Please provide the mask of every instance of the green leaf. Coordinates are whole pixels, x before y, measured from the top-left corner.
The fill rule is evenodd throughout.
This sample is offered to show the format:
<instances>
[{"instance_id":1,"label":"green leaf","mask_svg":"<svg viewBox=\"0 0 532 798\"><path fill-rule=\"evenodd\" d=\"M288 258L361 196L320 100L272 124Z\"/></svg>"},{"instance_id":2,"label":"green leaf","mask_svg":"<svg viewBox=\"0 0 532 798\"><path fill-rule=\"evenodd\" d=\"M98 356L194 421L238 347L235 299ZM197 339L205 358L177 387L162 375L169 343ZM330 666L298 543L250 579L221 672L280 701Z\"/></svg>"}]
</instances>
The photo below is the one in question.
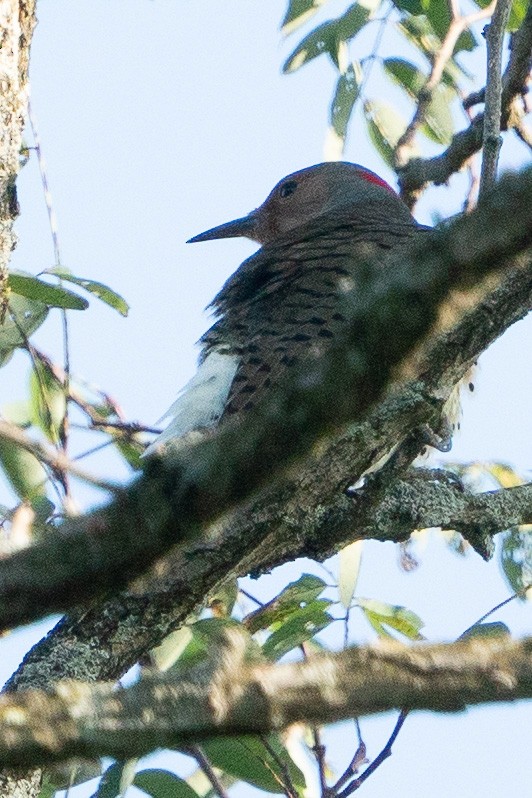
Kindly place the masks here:
<instances>
[{"instance_id":1,"label":"green leaf","mask_svg":"<svg viewBox=\"0 0 532 798\"><path fill-rule=\"evenodd\" d=\"M491 475L500 487L505 488L512 488L524 484L524 480L518 472L511 466L507 464L498 462L492 462L484 465L485 470Z\"/></svg>"},{"instance_id":2,"label":"green leaf","mask_svg":"<svg viewBox=\"0 0 532 798\"><path fill-rule=\"evenodd\" d=\"M383 67L393 80L405 90L411 98L416 99L420 91L426 83L427 77L421 70L412 63L402 58L391 57L383 60Z\"/></svg>"},{"instance_id":3,"label":"green leaf","mask_svg":"<svg viewBox=\"0 0 532 798\"><path fill-rule=\"evenodd\" d=\"M145 769L136 774L132 784L154 798L198 798L198 793L193 790L187 783L170 771L159 769Z\"/></svg>"},{"instance_id":4,"label":"green leaf","mask_svg":"<svg viewBox=\"0 0 532 798\"><path fill-rule=\"evenodd\" d=\"M132 440L127 440L118 434L117 434L112 437L114 437L116 448L127 464L134 470L140 470L144 464L142 458L142 454L145 449L145 446Z\"/></svg>"},{"instance_id":5,"label":"green leaf","mask_svg":"<svg viewBox=\"0 0 532 798\"><path fill-rule=\"evenodd\" d=\"M91 798L115 798L124 794L133 781L135 767L138 760L130 759L123 762L116 762L107 768L100 781L97 790Z\"/></svg>"},{"instance_id":6,"label":"green leaf","mask_svg":"<svg viewBox=\"0 0 532 798\"><path fill-rule=\"evenodd\" d=\"M465 631L458 639L461 640L465 640L473 638L490 638L504 636L511 636L509 628L503 622L492 622L490 623L480 623L474 625Z\"/></svg>"},{"instance_id":7,"label":"green leaf","mask_svg":"<svg viewBox=\"0 0 532 798\"><path fill-rule=\"evenodd\" d=\"M282 68L284 73L294 72L306 63L324 53L328 54L338 69L340 69L340 61L345 59L345 44L357 35L365 25L370 16L370 10L359 3L351 5L343 15L335 20L330 20L320 25L304 38L289 57ZM344 50L344 59L340 57Z\"/></svg>"},{"instance_id":8,"label":"green leaf","mask_svg":"<svg viewBox=\"0 0 532 798\"><path fill-rule=\"evenodd\" d=\"M505 576L510 586L514 592L519 592L528 586L532 584L532 525L524 525L512 529L504 534L501 550L501 565Z\"/></svg>"},{"instance_id":9,"label":"green leaf","mask_svg":"<svg viewBox=\"0 0 532 798\"><path fill-rule=\"evenodd\" d=\"M31 404L27 401L16 401L18 402L7 403L1 407L1 414L5 420L6 420L21 427L27 427L31 425Z\"/></svg>"},{"instance_id":10,"label":"green leaf","mask_svg":"<svg viewBox=\"0 0 532 798\"><path fill-rule=\"evenodd\" d=\"M0 366L7 362L15 349L25 345L27 339L42 325L48 314L48 308L45 304L16 295L12 295L9 300L9 308L2 326L0 324Z\"/></svg>"},{"instance_id":11,"label":"green leaf","mask_svg":"<svg viewBox=\"0 0 532 798\"><path fill-rule=\"evenodd\" d=\"M328 585L320 578L310 574L303 574L297 581L291 583L275 598L256 611L247 616L244 623L249 632L253 634L259 630L268 628L280 623L292 614L316 599Z\"/></svg>"},{"instance_id":12,"label":"green leaf","mask_svg":"<svg viewBox=\"0 0 532 798\"><path fill-rule=\"evenodd\" d=\"M337 48L337 40L336 35L337 23L329 21L322 24L304 38L285 62L283 66L282 71L286 74L292 73L305 64L324 53L332 54Z\"/></svg>"},{"instance_id":13,"label":"green leaf","mask_svg":"<svg viewBox=\"0 0 532 798\"><path fill-rule=\"evenodd\" d=\"M53 798L56 792L56 787L51 784L45 775L39 792L38 794L38 798Z\"/></svg>"},{"instance_id":14,"label":"green leaf","mask_svg":"<svg viewBox=\"0 0 532 798\"><path fill-rule=\"evenodd\" d=\"M5 439L0 439L0 463L13 489L19 498L23 500L32 501L47 494L45 487L47 480L47 474L39 460L30 452Z\"/></svg>"},{"instance_id":15,"label":"green leaf","mask_svg":"<svg viewBox=\"0 0 532 798\"><path fill-rule=\"evenodd\" d=\"M41 302L50 307L57 307L65 309L83 310L87 308L88 304L87 300L72 292L59 286L50 285L36 277L16 272L10 272L8 279L8 284L13 293L34 300Z\"/></svg>"},{"instance_id":16,"label":"green leaf","mask_svg":"<svg viewBox=\"0 0 532 798\"><path fill-rule=\"evenodd\" d=\"M339 599L346 610L350 608L359 575L363 544L362 539L346 546L339 553L339 577L338 581Z\"/></svg>"},{"instance_id":17,"label":"green leaf","mask_svg":"<svg viewBox=\"0 0 532 798\"><path fill-rule=\"evenodd\" d=\"M150 655L158 670L165 671L172 667L181 656L193 638L193 634L191 626L185 625L166 636L160 644L151 650Z\"/></svg>"},{"instance_id":18,"label":"green leaf","mask_svg":"<svg viewBox=\"0 0 532 798\"><path fill-rule=\"evenodd\" d=\"M514 32L520 28L525 16L529 1L530 0L514 0L511 10L507 30L510 32Z\"/></svg>"},{"instance_id":19,"label":"green leaf","mask_svg":"<svg viewBox=\"0 0 532 798\"><path fill-rule=\"evenodd\" d=\"M362 77L360 66L357 62L349 65L343 74L339 77L330 110L330 123L336 134L340 138L345 141L347 133L347 129L354 105L359 95L360 82Z\"/></svg>"},{"instance_id":20,"label":"green leaf","mask_svg":"<svg viewBox=\"0 0 532 798\"><path fill-rule=\"evenodd\" d=\"M51 442L55 444L60 443L60 435L65 416L66 406L65 388L59 381L46 361L35 357L33 363L33 367L30 378L30 394L31 422L40 428Z\"/></svg>"},{"instance_id":21,"label":"green leaf","mask_svg":"<svg viewBox=\"0 0 532 798\"><path fill-rule=\"evenodd\" d=\"M46 273L54 274L64 280L72 283L81 287L96 297L109 306L116 310L125 317L129 314L129 305L122 296L103 283L85 278L75 276L65 269L59 268L48 269Z\"/></svg>"},{"instance_id":22,"label":"green leaf","mask_svg":"<svg viewBox=\"0 0 532 798\"><path fill-rule=\"evenodd\" d=\"M452 102L456 96L455 92L452 88L439 84L434 90L431 101L427 110L426 121L422 128L423 132L434 141L440 144L447 146L451 141L454 131L454 124L451 109Z\"/></svg>"},{"instance_id":23,"label":"green leaf","mask_svg":"<svg viewBox=\"0 0 532 798\"><path fill-rule=\"evenodd\" d=\"M415 640L419 640L423 639L420 630L424 624L420 617L413 612L404 607L393 605L373 599L362 599L358 598L356 603L363 611L367 619L379 635L389 637L390 635L386 627L390 628L400 633L409 639Z\"/></svg>"},{"instance_id":24,"label":"green leaf","mask_svg":"<svg viewBox=\"0 0 532 798\"><path fill-rule=\"evenodd\" d=\"M383 101L372 100L365 103L364 108L369 136L383 159L390 167L394 168L394 149L397 142L406 129L406 122L391 105Z\"/></svg>"},{"instance_id":25,"label":"green leaf","mask_svg":"<svg viewBox=\"0 0 532 798\"><path fill-rule=\"evenodd\" d=\"M232 776L265 791L277 794L283 793L283 774L276 760L256 737L242 737L235 738L215 739L202 742L202 748L211 764ZM273 734L268 736L268 742L279 758L287 768L294 786L302 793L306 786L303 774L294 764L281 743L278 736Z\"/></svg>"},{"instance_id":26,"label":"green leaf","mask_svg":"<svg viewBox=\"0 0 532 798\"><path fill-rule=\"evenodd\" d=\"M392 0L393 4L398 10L407 12L413 15L419 15L424 13L424 8L423 3L419 0Z\"/></svg>"},{"instance_id":27,"label":"green leaf","mask_svg":"<svg viewBox=\"0 0 532 798\"><path fill-rule=\"evenodd\" d=\"M417 48L424 54L428 56L430 61L431 57L435 55L441 46L441 42L439 38L435 33L428 19L424 16L409 16L402 19L397 26L399 31Z\"/></svg>"},{"instance_id":28,"label":"green leaf","mask_svg":"<svg viewBox=\"0 0 532 798\"><path fill-rule=\"evenodd\" d=\"M286 14L281 25L281 33L286 36L293 32L312 17L327 0L290 0Z\"/></svg>"},{"instance_id":29,"label":"green leaf","mask_svg":"<svg viewBox=\"0 0 532 798\"><path fill-rule=\"evenodd\" d=\"M521 25L525 16L529 1L530 0L514 0L511 10L507 30L512 32L518 29ZM490 4L491 0L475 0L476 4L481 8L485 8Z\"/></svg>"},{"instance_id":30,"label":"green leaf","mask_svg":"<svg viewBox=\"0 0 532 798\"><path fill-rule=\"evenodd\" d=\"M265 656L274 661L279 659L287 653L311 638L329 625L335 619L326 611L332 602L319 598L289 615L272 633L262 647L262 651Z\"/></svg>"},{"instance_id":31,"label":"green leaf","mask_svg":"<svg viewBox=\"0 0 532 798\"><path fill-rule=\"evenodd\" d=\"M445 145L449 143L454 132L454 128L450 105L456 94L451 88L440 84L434 90L426 115L426 122L421 129L430 138L437 142ZM427 76L413 64L401 58L387 58L383 63L384 68L394 81L404 89L412 99L417 100L419 93L423 88L427 80Z\"/></svg>"},{"instance_id":32,"label":"green leaf","mask_svg":"<svg viewBox=\"0 0 532 798\"><path fill-rule=\"evenodd\" d=\"M214 672L219 666L219 662L227 649L231 649L235 644L235 635L240 635L243 648L245 661L249 663L263 661L263 656L260 647L242 623L230 618L205 618L188 625L190 636L177 637L173 639L175 655L163 646L157 657L159 662L166 661L166 667L171 667L173 672L180 675L189 674L200 664L204 675L209 669ZM231 633L228 637L228 629Z\"/></svg>"}]
</instances>

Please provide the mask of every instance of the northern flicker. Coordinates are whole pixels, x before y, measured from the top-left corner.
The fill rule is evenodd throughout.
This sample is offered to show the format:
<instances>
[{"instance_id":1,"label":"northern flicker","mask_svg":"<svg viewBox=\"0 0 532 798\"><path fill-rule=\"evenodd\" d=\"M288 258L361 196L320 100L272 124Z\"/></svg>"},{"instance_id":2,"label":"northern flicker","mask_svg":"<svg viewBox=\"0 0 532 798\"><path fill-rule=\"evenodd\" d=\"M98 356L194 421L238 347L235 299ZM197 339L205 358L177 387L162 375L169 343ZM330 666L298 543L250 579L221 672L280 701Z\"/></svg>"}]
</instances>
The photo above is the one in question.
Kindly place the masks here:
<instances>
[{"instance_id":1,"label":"northern flicker","mask_svg":"<svg viewBox=\"0 0 532 798\"><path fill-rule=\"evenodd\" d=\"M218 318L200 340L201 348L198 371L163 418L171 418L168 427L147 449L148 454L192 431L209 428L228 417L248 411L295 366L305 358L318 356L330 346L345 320L342 311L345 291L353 287L358 245L367 243L387 251L398 248L430 230L416 222L407 207L391 187L375 173L359 165L343 162L330 162L316 165L288 175L275 186L263 204L246 216L218 226L192 238L190 242L244 236L262 244L261 248L241 265L227 281L210 306Z\"/></svg>"}]
</instances>

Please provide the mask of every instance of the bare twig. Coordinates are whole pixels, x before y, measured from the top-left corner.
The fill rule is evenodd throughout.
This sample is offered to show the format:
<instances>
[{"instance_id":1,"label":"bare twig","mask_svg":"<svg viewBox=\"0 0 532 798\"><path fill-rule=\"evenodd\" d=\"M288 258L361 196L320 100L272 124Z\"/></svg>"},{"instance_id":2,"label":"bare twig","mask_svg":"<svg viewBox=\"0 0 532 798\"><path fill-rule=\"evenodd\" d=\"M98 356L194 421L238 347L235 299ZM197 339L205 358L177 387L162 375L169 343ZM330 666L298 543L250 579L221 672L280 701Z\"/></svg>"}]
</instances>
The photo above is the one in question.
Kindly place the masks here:
<instances>
[{"instance_id":1,"label":"bare twig","mask_svg":"<svg viewBox=\"0 0 532 798\"><path fill-rule=\"evenodd\" d=\"M439 50L435 55L429 76L424 86L419 93L417 100L417 106L412 119L407 128L396 144L394 156L396 168L401 169L408 162L415 135L421 125L425 122L428 110L435 90L440 83L445 66L452 56L456 43L461 34L472 24L486 18L491 17L497 1L493 0L487 7L461 17L457 2L451 2L451 21L446 35Z\"/></svg>"},{"instance_id":2,"label":"bare twig","mask_svg":"<svg viewBox=\"0 0 532 798\"><path fill-rule=\"evenodd\" d=\"M384 747L378 755L364 771L360 776L351 782L347 786L342 792L338 794L337 798L346 798L354 792L359 789L362 784L370 777L385 760L391 756L393 745L405 721L408 714L408 710L401 710L394 728L390 737Z\"/></svg>"},{"instance_id":3,"label":"bare twig","mask_svg":"<svg viewBox=\"0 0 532 798\"><path fill-rule=\"evenodd\" d=\"M214 770L208 759L199 745L189 747L189 749L185 749L184 753L187 753L195 759L199 767L203 772L211 784L216 794L221 798L229 798L228 794Z\"/></svg>"},{"instance_id":4,"label":"bare twig","mask_svg":"<svg viewBox=\"0 0 532 798\"><path fill-rule=\"evenodd\" d=\"M454 136L448 148L441 155L426 159L418 158L412 159L400 170L399 181L401 188L401 195L410 208L414 205L419 192L427 183L444 184L452 174L459 171L470 156L481 149L483 136L484 114L478 114L469 127ZM520 96L529 79L532 47L532 3L530 3L520 29L512 35L510 57L503 79L501 130L506 130L514 124L510 114L514 99Z\"/></svg>"},{"instance_id":5,"label":"bare twig","mask_svg":"<svg viewBox=\"0 0 532 798\"><path fill-rule=\"evenodd\" d=\"M101 489L114 492L119 489L118 485L99 478L81 469L61 452L49 449L39 442L32 440L18 427L0 419L0 438L10 442L33 454L40 462L49 466L54 473L68 472L80 479Z\"/></svg>"},{"instance_id":6,"label":"bare twig","mask_svg":"<svg viewBox=\"0 0 532 798\"><path fill-rule=\"evenodd\" d=\"M313 744L312 749L317 763L321 794L322 798L328 795L329 791L326 779L326 763L325 758L326 750L324 745L322 742L320 732L318 726L314 725L312 727Z\"/></svg>"},{"instance_id":7,"label":"bare twig","mask_svg":"<svg viewBox=\"0 0 532 798\"><path fill-rule=\"evenodd\" d=\"M531 151L532 149L532 130L523 120L513 127L516 134L526 146L528 146Z\"/></svg>"},{"instance_id":8,"label":"bare twig","mask_svg":"<svg viewBox=\"0 0 532 798\"><path fill-rule=\"evenodd\" d=\"M46 165L39 137L36 119L30 101L28 101L28 115L34 141L34 148L36 152L40 171L44 197L46 205L54 252L55 267L61 266L61 260L57 220L48 181ZM70 360L69 323L66 309L62 308L61 315L64 361L64 378L61 382L65 398L64 412L59 433L59 437L63 453L66 458L68 450L69 422L69 405L68 400L70 381ZM70 486L67 473L61 478L67 500L71 499Z\"/></svg>"},{"instance_id":9,"label":"bare twig","mask_svg":"<svg viewBox=\"0 0 532 798\"><path fill-rule=\"evenodd\" d=\"M485 96L484 124L483 133L483 154L479 194L480 198L493 186L496 180L499 154L502 143L501 135L502 81L501 77L503 40L513 0L497 0L491 22L487 28L486 36L487 48L487 80Z\"/></svg>"},{"instance_id":10,"label":"bare twig","mask_svg":"<svg viewBox=\"0 0 532 798\"><path fill-rule=\"evenodd\" d=\"M282 775L282 788L287 798L298 798L298 793L292 781L287 764L281 759L273 747L269 742L267 736L263 734L260 737L262 743L269 754L277 765Z\"/></svg>"}]
</instances>

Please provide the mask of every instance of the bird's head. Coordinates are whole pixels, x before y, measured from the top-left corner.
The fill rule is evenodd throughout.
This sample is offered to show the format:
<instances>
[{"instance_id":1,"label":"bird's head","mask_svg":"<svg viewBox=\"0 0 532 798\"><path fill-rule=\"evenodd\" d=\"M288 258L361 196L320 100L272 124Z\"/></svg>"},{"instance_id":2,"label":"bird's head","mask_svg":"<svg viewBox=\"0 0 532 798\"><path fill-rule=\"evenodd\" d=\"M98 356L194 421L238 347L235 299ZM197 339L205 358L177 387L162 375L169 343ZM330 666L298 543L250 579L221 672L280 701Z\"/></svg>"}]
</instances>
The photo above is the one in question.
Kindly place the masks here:
<instances>
[{"instance_id":1,"label":"bird's head","mask_svg":"<svg viewBox=\"0 0 532 798\"><path fill-rule=\"evenodd\" d=\"M392 188L375 173L359 165L345 162L328 162L312 166L287 176L276 185L262 205L246 216L215 227L190 239L190 243L230 237L247 237L262 244L267 244L287 232L323 215L348 207L373 201L394 201L406 211L406 207Z\"/></svg>"}]
</instances>

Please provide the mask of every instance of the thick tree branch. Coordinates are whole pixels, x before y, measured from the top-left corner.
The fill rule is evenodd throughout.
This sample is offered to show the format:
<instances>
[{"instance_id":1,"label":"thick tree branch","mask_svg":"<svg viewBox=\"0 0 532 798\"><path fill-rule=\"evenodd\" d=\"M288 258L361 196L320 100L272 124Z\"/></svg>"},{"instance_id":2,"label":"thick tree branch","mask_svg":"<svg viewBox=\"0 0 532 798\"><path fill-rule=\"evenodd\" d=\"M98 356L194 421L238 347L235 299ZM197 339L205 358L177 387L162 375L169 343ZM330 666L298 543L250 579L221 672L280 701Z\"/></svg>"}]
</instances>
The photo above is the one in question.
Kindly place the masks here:
<instances>
[{"instance_id":1,"label":"thick tree branch","mask_svg":"<svg viewBox=\"0 0 532 798\"><path fill-rule=\"evenodd\" d=\"M125 593L110 601L70 614L28 655L9 683L9 689L46 685L61 676L79 679L116 679L181 623L219 584L236 575L265 570L287 560L306 555L323 559L356 536L374 537L373 519L385 497L384 482L377 481L366 488L362 500L354 502L338 490L349 478L361 473L372 459L404 439L417 424L435 419L437 415L432 397L444 396L485 348L532 306L532 262L529 269L510 269L502 284L490 293L428 349L419 367L424 380L391 395L362 423L354 427L318 458L310 479L303 473L293 476L287 486L226 518L219 528L210 532L209 542L191 542L167 559L161 574L140 584L136 592ZM400 478L405 468L390 473L390 478ZM428 519L412 523L425 525ZM324 485L329 493L323 499Z\"/></svg>"},{"instance_id":2,"label":"thick tree branch","mask_svg":"<svg viewBox=\"0 0 532 798\"><path fill-rule=\"evenodd\" d=\"M413 468L404 478L385 483L381 492L381 499L377 509L373 506L370 513L365 512L363 495L350 503L344 500L335 507L335 526L337 530L356 529L356 538L374 537L383 540L405 540L417 529L436 527L458 531L478 551L485 557L490 554L493 546L491 539L494 535L514 526L532 523L532 483L518 487L475 494L464 490L463 486L447 472Z\"/></svg>"},{"instance_id":3,"label":"thick tree branch","mask_svg":"<svg viewBox=\"0 0 532 798\"><path fill-rule=\"evenodd\" d=\"M91 685L65 681L56 684L47 691L28 691L0 697L0 759L9 766L26 766L73 757L111 756L120 760L142 755L161 747L184 747L211 736L234 734L263 734L299 722L320 724L400 708L455 712L475 704L532 698L532 638L517 643L504 635L497 638L475 638L451 644L406 646L391 642L314 656L300 663L243 665L244 644L236 639L235 654L224 655L223 662L208 681L192 677L177 679L168 674L149 677L125 690L116 691L113 684Z\"/></svg>"},{"instance_id":4,"label":"thick tree branch","mask_svg":"<svg viewBox=\"0 0 532 798\"><path fill-rule=\"evenodd\" d=\"M420 191L429 183L439 185L445 183L451 175L459 171L468 159L482 148L484 121L484 114L480 113L467 129L456 134L447 149L440 155L429 159L413 158L401 169L399 176L401 195L410 207L414 205ZM510 58L503 77L502 110L500 126L503 131L513 124L510 116L514 100L525 90L530 76L532 47L532 4L529 4L525 18L520 28L512 37Z\"/></svg>"},{"instance_id":5,"label":"thick tree branch","mask_svg":"<svg viewBox=\"0 0 532 798\"><path fill-rule=\"evenodd\" d=\"M0 29L2 33L2 44L0 48L0 118L2 122L0 129L0 321L3 321L7 308L7 269L16 240L12 227L19 213L15 182L20 168L20 155L27 100L29 50L35 21L34 10L35 0L0 0Z\"/></svg>"},{"instance_id":6,"label":"thick tree branch","mask_svg":"<svg viewBox=\"0 0 532 798\"><path fill-rule=\"evenodd\" d=\"M322 359L310 362L287 387L281 386L251 417L224 425L208 440L165 459L148 462L145 474L107 506L80 519L66 522L54 539L0 562L0 625L14 625L124 585L174 545L198 535L198 530L250 495L297 457L304 455L318 438L340 428L375 403L393 373L397 377L400 362L403 376L413 348L428 334L444 305L450 319L456 318L460 307L444 301L451 286L469 286L482 276L502 271L532 243L532 170L520 176L508 176L493 195L474 213L459 220L402 256L396 265L392 259L383 281L382 265L360 260L360 282L346 304L349 320L344 341ZM515 261L517 268L525 266L525 261Z\"/></svg>"}]
</instances>

